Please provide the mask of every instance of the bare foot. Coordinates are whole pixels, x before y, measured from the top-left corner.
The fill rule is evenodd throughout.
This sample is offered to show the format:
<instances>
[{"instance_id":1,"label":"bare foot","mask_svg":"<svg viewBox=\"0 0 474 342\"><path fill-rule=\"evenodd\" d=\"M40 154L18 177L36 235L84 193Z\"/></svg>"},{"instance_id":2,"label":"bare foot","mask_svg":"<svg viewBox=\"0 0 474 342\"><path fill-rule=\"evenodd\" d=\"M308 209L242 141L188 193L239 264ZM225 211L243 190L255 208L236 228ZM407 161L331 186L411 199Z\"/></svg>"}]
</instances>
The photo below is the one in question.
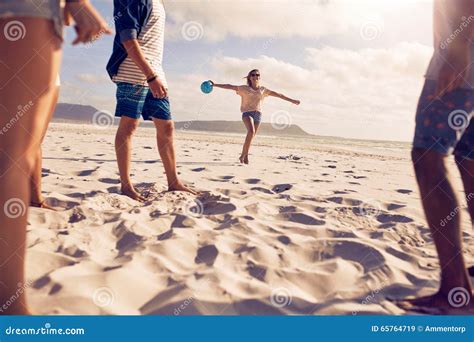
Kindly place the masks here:
<instances>
[{"instance_id":1,"label":"bare foot","mask_svg":"<svg viewBox=\"0 0 474 342\"><path fill-rule=\"evenodd\" d=\"M180 182L178 182L170 186L169 185L168 191L179 191L188 192L194 195L197 195L197 192L191 189L190 189Z\"/></svg>"},{"instance_id":2,"label":"bare foot","mask_svg":"<svg viewBox=\"0 0 474 342\"><path fill-rule=\"evenodd\" d=\"M242 163L244 163L245 156L243 155L242 154L239 158L240 163L244 164Z\"/></svg>"},{"instance_id":3,"label":"bare foot","mask_svg":"<svg viewBox=\"0 0 474 342\"><path fill-rule=\"evenodd\" d=\"M146 198L141 195L133 188L122 188L121 191L122 194L137 201L142 202L146 201Z\"/></svg>"},{"instance_id":4,"label":"bare foot","mask_svg":"<svg viewBox=\"0 0 474 342\"><path fill-rule=\"evenodd\" d=\"M58 211L53 207L51 206L46 203L46 200L42 199L44 200L36 201L32 201L30 202L30 206L33 207L50 210L53 211Z\"/></svg>"},{"instance_id":5,"label":"bare foot","mask_svg":"<svg viewBox=\"0 0 474 342\"><path fill-rule=\"evenodd\" d=\"M466 312L474 312L473 294L469 299L466 293L459 291L457 296L455 293L447 297L443 294L439 292L435 294L428 296L416 298L400 300L394 300L395 304L407 311L421 312L431 314L463 314Z\"/></svg>"},{"instance_id":6,"label":"bare foot","mask_svg":"<svg viewBox=\"0 0 474 342\"><path fill-rule=\"evenodd\" d=\"M249 159L247 154L244 158L244 164L249 164Z\"/></svg>"}]
</instances>

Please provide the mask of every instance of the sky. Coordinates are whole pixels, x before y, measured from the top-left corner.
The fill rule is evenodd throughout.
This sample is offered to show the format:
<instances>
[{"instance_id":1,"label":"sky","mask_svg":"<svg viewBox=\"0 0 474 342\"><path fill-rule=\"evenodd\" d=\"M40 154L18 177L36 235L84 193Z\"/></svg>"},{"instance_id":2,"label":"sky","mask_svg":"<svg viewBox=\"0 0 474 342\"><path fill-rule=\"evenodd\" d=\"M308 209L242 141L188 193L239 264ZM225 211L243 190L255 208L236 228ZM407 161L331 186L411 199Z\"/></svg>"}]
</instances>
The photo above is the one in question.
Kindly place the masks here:
<instances>
[{"instance_id":1,"label":"sky","mask_svg":"<svg viewBox=\"0 0 474 342\"><path fill-rule=\"evenodd\" d=\"M246 83L243 77L252 69L257 68L261 71L263 86L301 101L301 106L296 106L276 98L266 98L263 107L263 122L297 124L311 134L363 139L410 141L413 135L415 110L424 75L432 53L432 0L164 0L167 14L165 48L163 65L169 86L169 93L173 116L176 121L203 120L240 120L240 99L233 91L216 89L209 96L200 92L200 84L205 80L238 85ZM74 37L73 28L67 28L61 77L62 84L60 102L91 105L102 111L115 112L115 86L106 75L105 66L111 54L113 35L89 45L74 47L70 44ZM113 28L113 0L91 0L94 5Z\"/></svg>"}]
</instances>

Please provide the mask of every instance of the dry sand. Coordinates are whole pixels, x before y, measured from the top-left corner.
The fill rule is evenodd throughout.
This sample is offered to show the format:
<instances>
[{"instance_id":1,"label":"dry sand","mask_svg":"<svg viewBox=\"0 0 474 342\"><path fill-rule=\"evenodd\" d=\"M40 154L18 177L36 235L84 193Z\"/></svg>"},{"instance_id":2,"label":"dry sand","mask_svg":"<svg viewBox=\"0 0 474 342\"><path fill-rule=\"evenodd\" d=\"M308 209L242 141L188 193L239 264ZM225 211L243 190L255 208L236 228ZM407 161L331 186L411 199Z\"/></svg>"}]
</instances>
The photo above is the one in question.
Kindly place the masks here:
<instances>
[{"instance_id":1,"label":"dry sand","mask_svg":"<svg viewBox=\"0 0 474 342\"><path fill-rule=\"evenodd\" d=\"M436 255L423 214L409 158L409 144L357 142L333 139L304 140L258 137L251 151L249 167L237 163L243 137L177 131L176 140L179 173L184 181L202 193L196 197L189 194L165 192L165 179L156 148L153 129L140 128L133 147L133 178L140 190L150 197L150 201L142 204L120 195L113 143L115 128L99 129L90 125L52 124L44 144L43 186L46 198L59 212L31 209L29 215L27 260L28 295L33 311L38 314L151 314L169 315L298 314L405 314L386 298L429 293L437 289L438 269ZM463 222L467 261L474 264L474 242L463 200ZM459 175L455 173L456 187L462 197Z\"/></svg>"}]
</instances>

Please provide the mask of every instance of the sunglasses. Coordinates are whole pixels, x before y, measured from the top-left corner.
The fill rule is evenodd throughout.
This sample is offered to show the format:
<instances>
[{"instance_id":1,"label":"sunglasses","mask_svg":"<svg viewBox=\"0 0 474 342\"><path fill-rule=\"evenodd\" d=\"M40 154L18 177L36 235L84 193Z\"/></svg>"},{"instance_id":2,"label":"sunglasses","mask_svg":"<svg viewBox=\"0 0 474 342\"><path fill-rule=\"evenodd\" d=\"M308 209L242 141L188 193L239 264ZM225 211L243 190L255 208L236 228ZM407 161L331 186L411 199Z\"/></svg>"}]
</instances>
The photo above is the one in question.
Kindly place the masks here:
<instances>
[{"instance_id":1,"label":"sunglasses","mask_svg":"<svg viewBox=\"0 0 474 342\"><path fill-rule=\"evenodd\" d=\"M260 74L252 74L249 76L254 77L260 77Z\"/></svg>"}]
</instances>

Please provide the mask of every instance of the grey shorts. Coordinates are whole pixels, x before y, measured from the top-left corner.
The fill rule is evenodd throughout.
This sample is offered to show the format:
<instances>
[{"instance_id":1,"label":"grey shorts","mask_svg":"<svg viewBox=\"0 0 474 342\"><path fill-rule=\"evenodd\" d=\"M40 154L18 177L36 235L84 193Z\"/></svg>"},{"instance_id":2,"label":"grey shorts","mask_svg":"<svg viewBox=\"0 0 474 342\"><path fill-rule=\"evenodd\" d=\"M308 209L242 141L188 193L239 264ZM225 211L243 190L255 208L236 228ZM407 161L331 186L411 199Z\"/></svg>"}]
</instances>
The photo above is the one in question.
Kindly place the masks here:
<instances>
[{"instance_id":1,"label":"grey shorts","mask_svg":"<svg viewBox=\"0 0 474 342\"><path fill-rule=\"evenodd\" d=\"M43 18L51 20L53 22L56 34L59 38L63 39L63 12L65 0L0 0L0 19L16 18L21 17L28 17ZM26 29L19 19L13 19L6 23L2 29L12 40L17 40L22 38L26 33Z\"/></svg>"}]
</instances>

